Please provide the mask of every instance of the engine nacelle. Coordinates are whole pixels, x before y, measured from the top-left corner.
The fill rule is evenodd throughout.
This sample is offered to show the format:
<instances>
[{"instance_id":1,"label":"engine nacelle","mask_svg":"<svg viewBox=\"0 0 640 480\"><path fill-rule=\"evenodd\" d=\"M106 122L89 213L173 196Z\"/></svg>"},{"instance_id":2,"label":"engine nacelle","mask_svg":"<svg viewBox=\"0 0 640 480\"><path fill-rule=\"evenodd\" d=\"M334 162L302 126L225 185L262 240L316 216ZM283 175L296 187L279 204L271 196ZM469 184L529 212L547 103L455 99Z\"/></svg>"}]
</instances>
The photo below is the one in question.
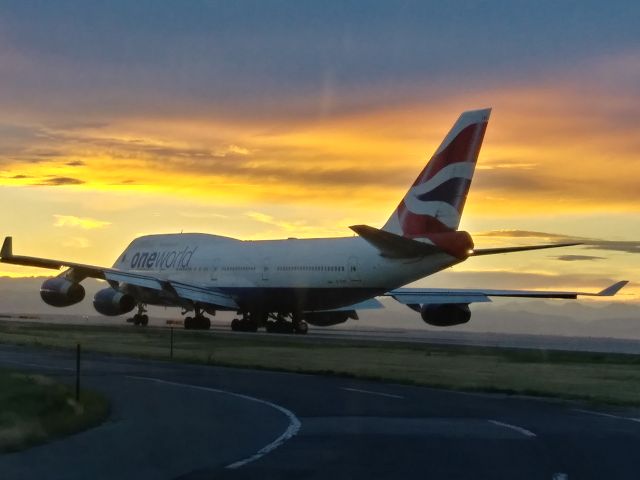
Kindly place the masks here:
<instances>
[{"instance_id":1,"label":"engine nacelle","mask_svg":"<svg viewBox=\"0 0 640 480\"><path fill-rule=\"evenodd\" d=\"M423 304L420 308L420 313L424 322L430 325L440 327L446 327L458 325L466 323L470 320L471 312L468 304Z\"/></svg>"},{"instance_id":2,"label":"engine nacelle","mask_svg":"<svg viewBox=\"0 0 640 480\"><path fill-rule=\"evenodd\" d=\"M136 305L136 301L133 296L117 291L112 288L106 288L97 292L94 297L93 304L95 309L103 315L110 316L116 316L130 312Z\"/></svg>"},{"instance_id":3,"label":"engine nacelle","mask_svg":"<svg viewBox=\"0 0 640 480\"><path fill-rule=\"evenodd\" d=\"M304 313L304 320L308 323L315 326L330 326L346 322L349 318L358 319L356 311L352 310L348 311L318 312Z\"/></svg>"},{"instance_id":4,"label":"engine nacelle","mask_svg":"<svg viewBox=\"0 0 640 480\"><path fill-rule=\"evenodd\" d=\"M81 302L85 296L85 290L83 286L79 284L62 277L56 277L47 280L41 285L40 295L43 301L49 305L57 307L66 307Z\"/></svg>"}]
</instances>

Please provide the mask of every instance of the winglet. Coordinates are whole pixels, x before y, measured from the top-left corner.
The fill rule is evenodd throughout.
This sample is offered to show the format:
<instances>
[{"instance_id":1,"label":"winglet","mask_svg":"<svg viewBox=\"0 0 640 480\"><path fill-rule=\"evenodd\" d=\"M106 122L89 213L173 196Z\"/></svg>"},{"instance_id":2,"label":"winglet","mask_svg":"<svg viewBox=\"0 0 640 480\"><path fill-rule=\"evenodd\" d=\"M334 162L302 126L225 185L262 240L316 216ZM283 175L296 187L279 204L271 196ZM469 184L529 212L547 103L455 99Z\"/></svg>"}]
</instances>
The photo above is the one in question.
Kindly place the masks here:
<instances>
[{"instance_id":1,"label":"winglet","mask_svg":"<svg viewBox=\"0 0 640 480\"><path fill-rule=\"evenodd\" d=\"M628 281L620 281L604 289L597 294L597 296L613 296L626 285L628 284Z\"/></svg>"},{"instance_id":2,"label":"winglet","mask_svg":"<svg viewBox=\"0 0 640 480\"><path fill-rule=\"evenodd\" d=\"M2 247L0 251L0 258L9 258L13 256L12 249L12 238L11 236L7 236L4 240Z\"/></svg>"}]
</instances>

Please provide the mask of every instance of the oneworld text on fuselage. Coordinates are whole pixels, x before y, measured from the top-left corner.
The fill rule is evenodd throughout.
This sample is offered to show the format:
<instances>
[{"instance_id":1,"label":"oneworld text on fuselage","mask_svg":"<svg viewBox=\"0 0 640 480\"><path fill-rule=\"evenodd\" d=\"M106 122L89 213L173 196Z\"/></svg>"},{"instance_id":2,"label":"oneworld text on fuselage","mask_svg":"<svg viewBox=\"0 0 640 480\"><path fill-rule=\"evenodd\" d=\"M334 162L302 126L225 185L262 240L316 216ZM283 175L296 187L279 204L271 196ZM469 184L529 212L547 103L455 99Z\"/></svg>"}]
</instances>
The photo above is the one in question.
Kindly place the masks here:
<instances>
[{"instance_id":1,"label":"oneworld text on fuselage","mask_svg":"<svg viewBox=\"0 0 640 480\"><path fill-rule=\"evenodd\" d=\"M146 252L136 252L132 257L130 265L132 269L166 270L171 269L183 270L188 268L193 255L198 247L191 248L187 246L182 250L169 250Z\"/></svg>"}]
</instances>

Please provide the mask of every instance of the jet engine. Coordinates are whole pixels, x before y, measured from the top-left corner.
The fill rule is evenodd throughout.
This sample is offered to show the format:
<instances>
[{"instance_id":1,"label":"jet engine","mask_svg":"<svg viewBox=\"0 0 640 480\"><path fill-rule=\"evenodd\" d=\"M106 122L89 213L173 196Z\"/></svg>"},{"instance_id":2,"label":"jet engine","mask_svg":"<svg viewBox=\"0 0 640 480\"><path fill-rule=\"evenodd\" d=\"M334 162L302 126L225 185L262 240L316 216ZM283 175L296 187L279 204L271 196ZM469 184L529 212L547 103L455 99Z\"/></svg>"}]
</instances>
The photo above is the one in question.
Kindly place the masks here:
<instances>
[{"instance_id":1,"label":"jet engine","mask_svg":"<svg viewBox=\"0 0 640 480\"><path fill-rule=\"evenodd\" d=\"M81 302L84 298L85 294L85 290L83 286L79 284L62 277L56 277L47 280L42 284L40 294L43 301L49 305L57 307L66 307Z\"/></svg>"},{"instance_id":2,"label":"jet engine","mask_svg":"<svg viewBox=\"0 0 640 480\"><path fill-rule=\"evenodd\" d=\"M97 292L94 297L93 304L95 309L103 315L110 316L116 316L130 312L135 307L137 302L133 296L117 291L112 288L106 288Z\"/></svg>"},{"instance_id":3,"label":"jet engine","mask_svg":"<svg viewBox=\"0 0 640 480\"><path fill-rule=\"evenodd\" d=\"M311 325L324 327L338 324L346 322L350 318L358 320L357 312L354 309L349 311L339 311L317 312L304 313L304 320Z\"/></svg>"},{"instance_id":4,"label":"jet engine","mask_svg":"<svg viewBox=\"0 0 640 480\"><path fill-rule=\"evenodd\" d=\"M420 308L420 313L424 322L430 325L440 327L446 327L458 325L466 323L470 320L471 314L468 304L423 304Z\"/></svg>"}]
</instances>

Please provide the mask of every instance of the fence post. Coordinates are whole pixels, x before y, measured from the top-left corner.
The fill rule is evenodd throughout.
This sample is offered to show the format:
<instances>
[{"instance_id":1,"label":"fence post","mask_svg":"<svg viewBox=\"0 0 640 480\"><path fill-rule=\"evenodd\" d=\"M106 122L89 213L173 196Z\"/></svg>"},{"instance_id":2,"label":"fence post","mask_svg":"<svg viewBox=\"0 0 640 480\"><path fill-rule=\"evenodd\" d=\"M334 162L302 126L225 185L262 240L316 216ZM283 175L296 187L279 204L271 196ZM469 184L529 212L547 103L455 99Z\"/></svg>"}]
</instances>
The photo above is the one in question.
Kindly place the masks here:
<instances>
[{"instance_id":1,"label":"fence post","mask_svg":"<svg viewBox=\"0 0 640 480\"><path fill-rule=\"evenodd\" d=\"M80 402L80 364L81 350L81 346L78 342L76 350L76 377L75 396L76 402Z\"/></svg>"}]
</instances>

